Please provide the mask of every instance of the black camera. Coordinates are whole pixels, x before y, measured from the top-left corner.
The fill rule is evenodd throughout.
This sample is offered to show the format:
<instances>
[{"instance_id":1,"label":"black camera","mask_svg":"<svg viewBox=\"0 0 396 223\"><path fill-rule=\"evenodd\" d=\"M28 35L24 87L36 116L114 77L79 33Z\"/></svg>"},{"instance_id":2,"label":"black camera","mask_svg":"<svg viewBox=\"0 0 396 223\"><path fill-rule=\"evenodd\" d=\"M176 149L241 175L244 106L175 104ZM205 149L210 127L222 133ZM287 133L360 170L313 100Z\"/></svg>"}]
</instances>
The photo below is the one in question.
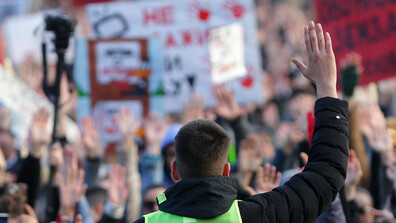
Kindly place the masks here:
<instances>
[{"instance_id":1,"label":"black camera","mask_svg":"<svg viewBox=\"0 0 396 223\"><path fill-rule=\"evenodd\" d=\"M70 36L72 36L74 32L76 21L70 17L66 15L47 15L45 19L46 28L44 28L48 31L53 31L55 35L55 39L54 41L56 50L57 49L67 49L69 41Z\"/></svg>"}]
</instances>

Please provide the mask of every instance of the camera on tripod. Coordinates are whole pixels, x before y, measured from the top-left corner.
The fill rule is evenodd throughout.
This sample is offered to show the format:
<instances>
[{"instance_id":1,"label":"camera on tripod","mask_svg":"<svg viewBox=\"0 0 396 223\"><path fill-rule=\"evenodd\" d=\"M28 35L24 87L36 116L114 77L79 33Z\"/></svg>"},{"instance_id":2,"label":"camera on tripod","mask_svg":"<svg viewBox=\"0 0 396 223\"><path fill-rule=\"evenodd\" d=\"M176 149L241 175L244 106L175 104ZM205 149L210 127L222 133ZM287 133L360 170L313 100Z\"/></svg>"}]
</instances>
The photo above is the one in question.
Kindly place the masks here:
<instances>
[{"instance_id":1,"label":"camera on tripod","mask_svg":"<svg viewBox=\"0 0 396 223\"><path fill-rule=\"evenodd\" d=\"M63 49L63 50L67 49L69 42L69 38L73 35L76 23L76 21L70 17L66 15L47 15L45 19L45 27L46 31L50 31L54 32L55 36L54 42L56 50Z\"/></svg>"}]
</instances>

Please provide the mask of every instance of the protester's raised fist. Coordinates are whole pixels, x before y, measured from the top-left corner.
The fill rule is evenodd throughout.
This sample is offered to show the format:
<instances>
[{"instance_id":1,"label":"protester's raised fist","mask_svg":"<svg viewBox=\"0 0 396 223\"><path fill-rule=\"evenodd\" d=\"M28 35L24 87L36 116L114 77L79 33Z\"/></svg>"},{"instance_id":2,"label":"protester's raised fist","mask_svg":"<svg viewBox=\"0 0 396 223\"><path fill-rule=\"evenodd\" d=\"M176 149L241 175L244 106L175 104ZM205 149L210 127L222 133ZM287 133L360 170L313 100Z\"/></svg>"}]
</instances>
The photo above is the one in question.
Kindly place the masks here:
<instances>
[{"instance_id":1,"label":"protester's raised fist","mask_svg":"<svg viewBox=\"0 0 396 223\"><path fill-rule=\"evenodd\" d=\"M337 75L335 57L333 52L331 38L329 33L324 34L321 24L316 24L316 26L312 20L309 25L304 28L304 32L306 49L308 53L309 60L307 66L300 60L295 58L291 60L293 61L306 78L307 78L313 83L317 85L317 94L318 98L329 96L330 97L337 97L336 86L337 79Z\"/></svg>"}]
</instances>

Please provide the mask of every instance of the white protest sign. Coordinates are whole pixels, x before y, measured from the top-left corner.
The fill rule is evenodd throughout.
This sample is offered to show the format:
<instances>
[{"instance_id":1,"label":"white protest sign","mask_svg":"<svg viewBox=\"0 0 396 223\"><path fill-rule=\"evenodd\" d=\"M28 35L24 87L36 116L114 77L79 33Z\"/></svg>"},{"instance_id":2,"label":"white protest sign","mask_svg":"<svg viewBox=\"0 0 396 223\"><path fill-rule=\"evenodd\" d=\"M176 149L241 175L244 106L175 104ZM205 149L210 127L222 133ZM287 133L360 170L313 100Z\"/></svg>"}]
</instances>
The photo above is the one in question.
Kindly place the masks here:
<instances>
[{"instance_id":1,"label":"white protest sign","mask_svg":"<svg viewBox=\"0 0 396 223\"><path fill-rule=\"evenodd\" d=\"M59 14L57 10L52 10L33 14L26 14L18 16L9 17L1 24L4 37L4 45L9 56L15 66L21 66L25 61L27 57L31 56L34 58L34 62L42 64L42 53L41 44L43 40L43 34L45 26L45 15L49 14L54 15ZM54 39L54 33L46 31L44 37L47 44L47 60L48 64L56 64L57 58L56 54L54 52L54 45L52 40ZM74 45L73 41L70 41L69 47L66 52L65 58L68 63L72 60Z\"/></svg>"},{"instance_id":2,"label":"white protest sign","mask_svg":"<svg viewBox=\"0 0 396 223\"><path fill-rule=\"evenodd\" d=\"M143 116L143 104L139 101L135 101L129 100L127 101L100 101L96 103L93 109L93 116L98 126L102 142L102 143L106 144L110 143L119 142L121 139L118 129L117 125L114 120L114 116L118 113L121 108L126 108L132 110L135 118L137 119Z\"/></svg>"},{"instance_id":3,"label":"white protest sign","mask_svg":"<svg viewBox=\"0 0 396 223\"><path fill-rule=\"evenodd\" d=\"M20 78L4 69L0 65L0 102L12 112L13 117L11 129L16 136L23 141L23 140L27 139L30 125L33 116L40 108L44 108L50 111L51 115L48 127L48 130L52 132L53 121L53 105L48 101L34 91L23 81ZM66 135L69 141L77 140L80 135L78 126L71 120L67 118L66 123Z\"/></svg>"},{"instance_id":4,"label":"white protest sign","mask_svg":"<svg viewBox=\"0 0 396 223\"><path fill-rule=\"evenodd\" d=\"M225 26L211 30L209 39L210 39L209 45L210 57L212 72L212 79L214 83L221 83L229 81L233 79L245 76L247 72L245 65L244 59L243 38L243 28L241 24L236 23L231 25Z\"/></svg>"},{"instance_id":5,"label":"white protest sign","mask_svg":"<svg viewBox=\"0 0 396 223\"><path fill-rule=\"evenodd\" d=\"M99 42L95 45L96 61L96 75L97 79L100 84L108 84L112 81L124 81L128 79L129 83L133 81L128 78L129 74L127 73L131 70L140 68L142 62L141 59L141 47L139 42L111 41L113 42Z\"/></svg>"},{"instance_id":6,"label":"white protest sign","mask_svg":"<svg viewBox=\"0 0 396 223\"><path fill-rule=\"evenodd\" d=\"M261 65L256 37L256 29L255 6L253 0L219 0L215 1L205 0L175 0L173 1L147 1L119 2L92 4L87 6L87 15L92 32L91 38L102 38L121 37L125 38L156 37L162 41L163 71L163 84L165 93L164 108L167 112L174 111L182 111L183 103L188 100L190 93L197 93L203 95L206 99L208 106L212 106L215 101L212 93L211 65L209 51L209 33L211 29L218 27L235 23L240 23L244 29L244 54L247 76L232 81L232 86L236 99L240 103L261 102Z\"/></svg>"}]
</instances>

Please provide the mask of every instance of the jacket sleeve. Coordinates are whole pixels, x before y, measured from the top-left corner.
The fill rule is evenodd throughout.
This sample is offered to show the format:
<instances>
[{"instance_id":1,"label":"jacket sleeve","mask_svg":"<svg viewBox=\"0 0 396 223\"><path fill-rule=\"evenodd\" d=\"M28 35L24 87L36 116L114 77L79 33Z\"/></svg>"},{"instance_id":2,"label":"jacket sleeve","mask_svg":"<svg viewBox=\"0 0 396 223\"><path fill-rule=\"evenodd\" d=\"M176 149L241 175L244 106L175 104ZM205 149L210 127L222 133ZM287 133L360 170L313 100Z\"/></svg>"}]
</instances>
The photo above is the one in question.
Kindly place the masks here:
<instances>
[{"instance_id":1,"label":"jacket sleeve","mask_svg":"<svg viewBox=\"0 0 396 223\"><path fill-rule=\"evenodd\" d=\"M348 103L334 98L325 97L317 100L315 106L315 115L316 119L311 149L308 162L304 170L290 179L285 185L276 188L270 192L253 196L244 201L239 202L240 211L243 222L303 222L312 223L335 197L345 181L347 164L348 134L348 122L347 117L348 107Z\"/></svg>"}]
</instances>

